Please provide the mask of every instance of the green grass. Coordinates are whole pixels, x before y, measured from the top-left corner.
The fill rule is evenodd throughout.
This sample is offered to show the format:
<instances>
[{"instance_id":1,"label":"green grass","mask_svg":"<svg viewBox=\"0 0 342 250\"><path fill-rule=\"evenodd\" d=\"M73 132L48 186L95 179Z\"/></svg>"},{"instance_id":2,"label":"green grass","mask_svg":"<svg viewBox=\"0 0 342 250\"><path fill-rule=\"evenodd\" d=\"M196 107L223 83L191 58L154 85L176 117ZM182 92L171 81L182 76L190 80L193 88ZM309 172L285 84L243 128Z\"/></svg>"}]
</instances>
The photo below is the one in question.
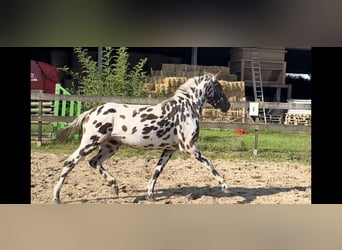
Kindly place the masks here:
<instances>
[{"instance_id":1,"label":"green grass","mask_svg":"<svg viewBox=\"0 0 342 250\"><path fill-rule=\"evenodd\" d=\"M258 131L258 152L257 157L253 155L255 132L249 130L247 134L240 135L236 134L234 130L217 130L201 129L197 145L204 155L211 159L244 160L261 160L279 162L295 162L307 164L311 164L311 133L305 132L284 132ZM66 143L55 144L57 143L44 144L40 147L33 143L31 145L31 151L48 152L58 154L70 154L79 146L79 140L72 138ZM127 146L122 146L119 151L115 156L118 157L159 157L162 152L159 150L152 151L148 150L141 150L133 149ZM173 157L188 158L186 154L177 151Z\"/></svg>"},{"instance_id":2,"label":"green grass","mask_svg":"<svg viewBox=\"0 0 342 250\"><path fill-rule=\"evenodd\" d=\"M201 130L200 137L197 145L202 150L208 152L207 155L213 158L254 160L255 159L280 162L285 161L290 161L299 162L307 164L311 164L311 133L299 132L286 132L258 131L258 138L257 157L253 156L254 143L255 139L255 132L251 131L246 134L238 135L232 130L228 131L216 130Z\"/></svg>"}]
</instances>

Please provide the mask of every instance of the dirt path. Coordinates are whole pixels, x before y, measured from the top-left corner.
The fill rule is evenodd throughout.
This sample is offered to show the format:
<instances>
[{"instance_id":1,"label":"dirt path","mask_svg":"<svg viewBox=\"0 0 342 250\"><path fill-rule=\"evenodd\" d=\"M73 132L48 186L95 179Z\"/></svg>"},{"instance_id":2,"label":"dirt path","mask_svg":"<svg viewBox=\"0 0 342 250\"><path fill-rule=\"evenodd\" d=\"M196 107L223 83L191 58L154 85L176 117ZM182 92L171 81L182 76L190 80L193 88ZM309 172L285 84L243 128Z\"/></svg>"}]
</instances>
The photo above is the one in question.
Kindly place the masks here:
<instances>
[{"instance_id":1,"label":"dirt path","mask_svg":"<svg viewBox=\"0 0 342 250\"><path fill-rule=\"evenodd\" d=\"M198 162L190 158L185 160L172 157L159 178L155 188L157 201L153 202L159 204L273 204L311 204L311 166L293 163L249 162L241 162L218 160L213 161L219 173L225 177L231 192L225 193L221 192L220 186L213 178L207 169ZM122 203L152 203L145 199L148 183L158 159L126 158L118 158L112 157L103 166L117 179L120 190L118 198L98 172L89 167L87 160L81 161L69 175L64 184L61 193L61 202L69 204L88 203L103 204ZM51 203L53 187L58 179L64 162L69 155L60 155L31 152L31 204Z\"/></svg>"}]
</instances>

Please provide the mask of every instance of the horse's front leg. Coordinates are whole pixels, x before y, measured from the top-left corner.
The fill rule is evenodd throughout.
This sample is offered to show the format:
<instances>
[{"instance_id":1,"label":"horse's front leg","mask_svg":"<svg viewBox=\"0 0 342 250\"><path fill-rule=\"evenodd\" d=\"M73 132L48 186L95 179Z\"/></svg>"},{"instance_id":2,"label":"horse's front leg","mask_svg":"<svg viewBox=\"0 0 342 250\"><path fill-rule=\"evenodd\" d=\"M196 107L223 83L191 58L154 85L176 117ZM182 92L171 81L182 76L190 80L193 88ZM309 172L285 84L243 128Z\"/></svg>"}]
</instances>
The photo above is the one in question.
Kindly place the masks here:
<instances>
[{"instance_id":1,"label":"horse's front leg","mask_svg":"<svg viewBox=\"0 0 342 250\"><path fill-rule=\"evenodd\" d=\"M154 195L154 187L156 183L157 179L165 166L175 151L173 150L164 150L160 158L152 176L148 184L148 188L147 197L149 200L154 201L155 200Z\"/></svg>"},{"instance_id":2,"label":"horse's front leg","mask_svg":"<svg viewBox=\"0 0 342 250\"><path fill-rule=\"evenodd\" d=\"M228 192L228 186L226 182L222 176L221 178L221 176L215 168L213 164L209 159L202 155L200 150L194 145L191 146L193 147L188 146L190 147L185 146L185 151L187 152L196 159L208 167L211 173L217 181L221 184L222 190L224 192Z\"/></svg>"}]
</instances>

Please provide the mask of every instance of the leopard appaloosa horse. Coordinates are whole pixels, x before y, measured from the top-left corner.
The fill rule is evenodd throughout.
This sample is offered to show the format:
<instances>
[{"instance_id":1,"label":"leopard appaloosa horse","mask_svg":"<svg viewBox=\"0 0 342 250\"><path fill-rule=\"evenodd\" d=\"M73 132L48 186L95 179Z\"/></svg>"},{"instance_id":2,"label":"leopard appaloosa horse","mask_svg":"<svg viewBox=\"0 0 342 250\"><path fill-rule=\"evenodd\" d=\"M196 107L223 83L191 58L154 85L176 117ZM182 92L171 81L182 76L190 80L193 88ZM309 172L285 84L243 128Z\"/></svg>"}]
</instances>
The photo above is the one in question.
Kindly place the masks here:
<instances>
[{"instance_id":1,"label":"leopard appaloosa horse","mask_svg":"<svg viewBox=\"0 0 342 250\"><path fill-rule=\"evenodd\" d=\"M100 151L88 161L90 166L98 170L101 175L106 179L117 195L119 191L116 179L103 168L102 163L115 154L119 148L123 144L139 149L158 150L163 151L147 187L147 198L154 201L154 188L158 177L174 152L178 150L188 153L200 162L207 166L213 176L221 185L223 191L228 189L226 182L215 169L211 161L202 155L201 151L196 147L195 143L199 135L199 121L205 101L223 112L228 112L230 104L215 74L205 73L204 75L190 78L178 88L173 96L155 105L129 105L108 102L83 113L70 124L57 134L57 141L63 141L78 129L82 129L82 137L80 145L65 162L60 176L54 188L53 199L56 203L60 203L60 192L66 177L79 161L98 147Z\"/></svg>"}]
</instances>

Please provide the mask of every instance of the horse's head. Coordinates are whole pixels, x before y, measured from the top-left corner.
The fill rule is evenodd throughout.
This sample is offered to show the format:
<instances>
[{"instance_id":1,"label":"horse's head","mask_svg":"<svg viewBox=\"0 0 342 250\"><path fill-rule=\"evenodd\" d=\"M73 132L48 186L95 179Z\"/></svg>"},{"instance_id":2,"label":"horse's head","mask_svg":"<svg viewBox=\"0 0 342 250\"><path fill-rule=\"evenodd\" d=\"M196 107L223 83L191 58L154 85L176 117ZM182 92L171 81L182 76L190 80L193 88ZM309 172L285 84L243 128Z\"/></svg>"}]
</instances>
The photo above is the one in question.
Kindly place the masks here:
<instances>
[{"instance_id":1,"label":"horse's head","mask_svg":"<svg viewBox=\"0 0 342 250\"><path fill-rule=\"evenodd\" d=\"M210 74L211 76L210 82L207 89L206 94L206 101L210 104L215 108L219 109L223 112L227 112L231 106L229 101L224 92L222 86L218 81L216 77L218 76Z\"/></svg>"}]
</instances>

